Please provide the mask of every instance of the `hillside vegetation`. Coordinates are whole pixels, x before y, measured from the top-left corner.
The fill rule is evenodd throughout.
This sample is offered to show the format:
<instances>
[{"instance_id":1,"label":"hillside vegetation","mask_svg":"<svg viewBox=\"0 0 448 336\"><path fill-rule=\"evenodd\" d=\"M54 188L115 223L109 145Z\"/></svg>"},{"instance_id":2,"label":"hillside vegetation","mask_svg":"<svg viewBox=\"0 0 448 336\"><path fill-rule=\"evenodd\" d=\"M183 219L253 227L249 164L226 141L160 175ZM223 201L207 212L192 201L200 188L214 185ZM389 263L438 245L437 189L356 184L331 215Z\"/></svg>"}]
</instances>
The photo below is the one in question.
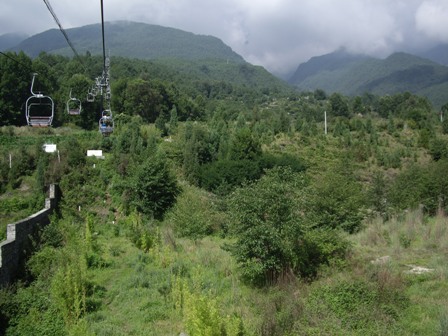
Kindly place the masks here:
<instances>
[{"instance_id":1,"label":"hillside vegetation","mask_svg":"<svg viewBox=\"0 0 448 336\"><path fill-rule=\"evenodd\" d=\"M45 53L33 60L23 53L12 56L41 74L40 86L58 101L54 128L24 128L21 105L27 96L29 74L9 58L0 58L1 80L0 189L4 214L14 212L13 202L3 204L3 199L13 199L20 189L33 188L37 196L51 183L57 183L63 193L59 211L34 242L36 250L19 282L0 290L0 334L14 335L178 335L183 332L192 335L446 335L448 331L447 256L448 164L448 117L442 123L428 99L408 92L386 96L368 95L347 97L339 93L327 94L322 90L298 93L266 77L262 70L243 64L232 65L218 61L192 62L189 71L178 72L174 64L182 60L146 61L112 58L112 105L116 126L110 138L98 133L99 103L86 104L80 116L67 116L64 105L70 88L77 97L85 94L101 68L101 60L94 56L82 56L89 70L81 73L77 61ZM60 155L43 152L43 143L56 143ZM85 156L87 149L102 149L104 160ZM9 154L16 158L9 169ZM325 134L324 111L329 125Z\"/></svg>"},{"instance_id":2,"label":"hillside vegetation","mask_svg":"<svg viewBox=\"0 0 448 336\"><path fill-rule=\"evenodd\" d=\"M125 21L105 22L105 31L108 49L112 55L131 58L146 59L175 58L192 60L203 59L218 59L232 62L245 63L242 57L234 52L218 38L210 36L198 35L177 29L148 24ZM73 54L60 31L55 28L30 37L10 50L18 52L23 51L31 57L36 57L42 52L72 56ZM102 55L101 28L100 23L76 28L67 29L66 32L79 54L89 52L93 55Z\"/></svg>"},{"instance_id":3,"label":"hillside vegetation","mask_svg":"<svg viewBox=\"0 0 448 336\"><path fill-rule=\"evenodd\" d=\"M337 92L352 96L368 93L379 95L402 93L407 91L427 97L435 106L439 107L446 103L446 91L448 80L448 68L427 59L404 53L395 53L383 60L360 55L352 55L342 49L331 54L313 58L309 61L299 66L289 82L302 90L309 90L322 89L329 93Z\"/></svg>"}]
</instances>

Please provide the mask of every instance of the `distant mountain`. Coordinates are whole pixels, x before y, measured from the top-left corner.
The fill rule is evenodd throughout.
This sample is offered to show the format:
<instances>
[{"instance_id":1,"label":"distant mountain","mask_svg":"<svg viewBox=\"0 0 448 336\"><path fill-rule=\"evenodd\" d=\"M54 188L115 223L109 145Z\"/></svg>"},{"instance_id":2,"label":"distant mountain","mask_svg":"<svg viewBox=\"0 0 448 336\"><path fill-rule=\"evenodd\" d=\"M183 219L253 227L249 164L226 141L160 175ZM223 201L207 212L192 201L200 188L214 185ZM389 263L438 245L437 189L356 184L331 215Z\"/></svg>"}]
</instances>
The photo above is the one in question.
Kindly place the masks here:
<instances>
[{"instance_id":1,"label":"distant mountain","mask_svg":"<svg viewBox=\"0 0 448 336\"><path fill-rule=\"evenodd\" d=\"M152 64L161 64L165 70L177 73L182 80L196 83L202 83L205 92L210 95L215 94L216 88L223 90L224 83L239 86L246 86L266 93L293 90L289 84L276 77L260 66L255 66L248 63L219 39L215 37L195 34L176 29L140 23L119 21L111 23L105 23L105 37L106 47L112 57L121 57L137 60L151 60ZM14 51L23 51L31 57L36 57L43 51L73 57L73 53L60 31L56 29L52 29L28 38L11 50ZM102 49L101 28L100 23L66 30L70 40L79 54L84 55L88 52L93 55L102 55Z\"/></svg>"},{"instance_id":2,"label":"distant mountain","mask_svg":"<svg viewBox=\"0 0 448 336\"><path fill-rule=\"evenodd\" d=\"M27 38L29 36L28 35L20 33L9 33L0 36L0 51L5 51L17 45Z\"/></svg>"},{"instance_id":3,"label":"distant mountain","mask_svg":"<svg viewBox=\"0 0 448 336\"><path fill-rule=\"evenodd\" d=\"M360 55L354 55L347 52L343 49L339 49L333 53L321 56L316 57L312 57L309 61L300 65L299 66L296 71L290 79L289 82L294 83L300 83L304 81L308 78L316 75L321 72L326 71L330 72L353 65L358 62L368 59L368 56Z\"/></svg>"},{"instance_id":4,"label":"distant mountain","mask_svg":"<svg viewBox=\"0 0 448 336\"><path fill-rule=\"evenodd\" d=\"M194 34L177 29L141 23L119 21L105 23L105 31L106 49L110 51L110 55L142 59L174 58L190 60L205 59L221 59L233 62L245 63L244 59L216 37ZM52 29L28 38L11 50L16 51L22 50L30 56L35 57L42 51L70 56L74 55L60 31L56 29ZM101 25L95 24L78 28L66 29L67 34L79 54L84 54L88 51L92 54L102 54Z\"/></svg>"},{"instance_id":5,"label":"distant mountain","mask_svg":"<svg viewBox=\"0 0 448 336\"><path fill-rule=\"evenodd\" d=\"M361 95L366 92L380 95L391 94L408 91L428 97L437 108L448 101L448 67L439 64L427 59L405 53L395 53L383 60L361 55L351 55L347 52L336 51L336 52L311 59L307 62L299 66L289 82L301 90L308 90L323 89L328 93L339 92L346 95Z\"/></svg>"},{"instance_id":6,"label":"distant mountain","mask_svg":"<svg viewBox=\"0 0 448 336\"><path fill-rule=\"evenodd\" d=\"M420 54L418 55L420 56L428 59L440 64L448 66L448 44L443 44L435 47L427 51Z\"/></svg>"}]
</instances>

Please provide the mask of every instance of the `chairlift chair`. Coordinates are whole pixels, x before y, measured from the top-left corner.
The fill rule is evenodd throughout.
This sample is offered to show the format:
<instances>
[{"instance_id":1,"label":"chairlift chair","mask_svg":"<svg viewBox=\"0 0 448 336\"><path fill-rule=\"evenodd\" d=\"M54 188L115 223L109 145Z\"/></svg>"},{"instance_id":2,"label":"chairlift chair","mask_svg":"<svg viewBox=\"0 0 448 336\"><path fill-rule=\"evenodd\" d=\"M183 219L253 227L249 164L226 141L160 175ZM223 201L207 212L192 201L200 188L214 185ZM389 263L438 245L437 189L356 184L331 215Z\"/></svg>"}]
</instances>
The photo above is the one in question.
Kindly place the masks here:
<instances>
[{"instance_id":1,"label":"chairlift chair","mask_svg":"<svg viewBox=\"0 0 448 336\"><path fill-rule=\"evenodd\" d=\"M95 101L95 97L93 93L92 92L88 92L87 95L87 102L93 102Z\"/></svg>"},{"instance_id":2,"label":"chairlift chair","mask_svg":"<svg viewBox=\"0 0 448 336\"><path fill-rule=\"evenodd\" d=\"M66 104L67 112L70 115L78 115L80 114L82 109L82 105L80 100L74 97L72 97L71 93L71 89L70 91L70 97Z\"/></svg>"},{"instance_id":3,"label":"chairlift chair","mask_svg":"<svg viewBox=\"0 0 448 336\"><path fill-rule=\"evenodd\" d=\"M94 102L95 100L96 93L96 89L94 88L92 88L92 89L88 91L87 96L87 102Z\"/></svg>"},{"instance_id":4,"label":"chairlift chair","mask_svg":"<svg viewBox=\"0 0 448 336\"><path fill-rule=\"evenodd\" d=\"M33 77L30 90L32 95L27 99L26 104L26 119L29 126L36 127L46 127L51 126L54 115L54 103L51 97L45 95L41 93L33 93L34 80L37 75L36 72Z\"/></svg>"}]
</instances>

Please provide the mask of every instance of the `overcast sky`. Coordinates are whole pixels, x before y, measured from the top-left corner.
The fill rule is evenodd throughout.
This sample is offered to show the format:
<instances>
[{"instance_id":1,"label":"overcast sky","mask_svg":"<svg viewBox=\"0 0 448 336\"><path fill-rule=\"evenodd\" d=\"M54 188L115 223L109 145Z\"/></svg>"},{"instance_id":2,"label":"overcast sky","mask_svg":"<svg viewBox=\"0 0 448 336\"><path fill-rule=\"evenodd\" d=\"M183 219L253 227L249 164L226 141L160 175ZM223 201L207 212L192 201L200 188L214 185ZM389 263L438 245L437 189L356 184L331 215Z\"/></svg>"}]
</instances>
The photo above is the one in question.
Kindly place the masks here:
<instances>
[{"instance_id":1,"label":"overcast sky","mask_svg":"<svg viewBox=\"0 0 448 336\"><path fill-rule=\"evenodd\" d=\"M104 0L105 21L126 20L142 22L176 28L199 34L216 36L251 63L263 66L272 72L279 74L294 71L297 66L311 57L331 52L341 47L345 47L350 51L384 57L395 51L409 51L421 48L428 48L441 43L448 43L448 0ZM0 35L15 32L22 32L32 35L57 27L44 2L39 0L0 0ZM49 0L64 29L100 22L100 0Z\"/></svg>"}]
</instances>

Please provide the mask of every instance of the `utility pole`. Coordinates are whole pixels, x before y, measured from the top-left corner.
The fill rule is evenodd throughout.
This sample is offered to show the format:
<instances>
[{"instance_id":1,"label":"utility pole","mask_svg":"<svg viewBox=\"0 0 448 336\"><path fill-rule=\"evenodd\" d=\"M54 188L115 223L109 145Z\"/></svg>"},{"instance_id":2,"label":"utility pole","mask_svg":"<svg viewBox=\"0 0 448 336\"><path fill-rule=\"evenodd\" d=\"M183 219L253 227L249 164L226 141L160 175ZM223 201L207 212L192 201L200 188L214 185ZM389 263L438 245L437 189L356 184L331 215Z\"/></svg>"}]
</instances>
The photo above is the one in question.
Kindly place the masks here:
<instances>
[{"instance_id":1,"label":"utility pole","mask_svg":"<svg viewBox=\"0 0 448 336\"><path fill-rule=\"evenodd\" d=\"M10 152L9 157L9 167L11 170L12 166L12 156Z\"/></svg>"},{"instance_id":2,"label":"utility pole","mask_svg":"<svg viewBox=\"0 0 448 336\"><path fill-rule=\"evenodd\" d=\"M327 114L325 110L324 112L324 116L325 130L325 135L327 135Z\"/></svg>"}]
</instances>

